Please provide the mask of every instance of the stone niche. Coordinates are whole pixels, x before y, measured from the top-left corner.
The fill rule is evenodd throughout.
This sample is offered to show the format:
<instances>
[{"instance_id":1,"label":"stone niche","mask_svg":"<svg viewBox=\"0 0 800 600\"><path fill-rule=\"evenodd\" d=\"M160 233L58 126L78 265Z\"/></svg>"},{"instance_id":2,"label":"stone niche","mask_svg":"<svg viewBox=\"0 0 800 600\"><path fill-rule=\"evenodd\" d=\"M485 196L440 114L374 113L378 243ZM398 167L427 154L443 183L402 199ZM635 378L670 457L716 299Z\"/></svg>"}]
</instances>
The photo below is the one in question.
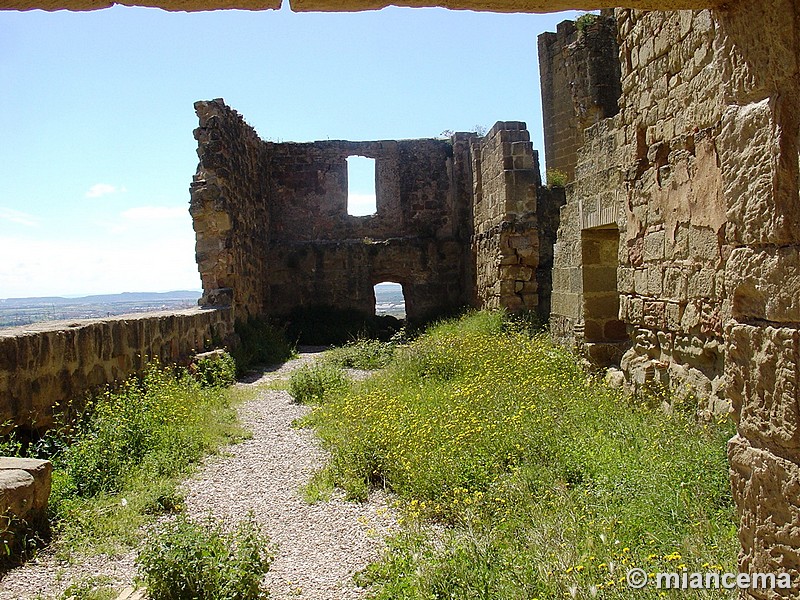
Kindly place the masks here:
<instances>
[{"instance_id":1,"label":"stone niche","mask_svg":"<svg viewBox=\"0 0 800 600\"><path fill-rule=\"evenodd\" d=\"M231 291L237 321L260 315L282 319L299 309L322 306L372 315L375 311L374 284L392 280L403 285L408 323L415 324L466 306L505 307L513 311L549 308L549 275L555 216L563 197L541 187L538 160L523 122L498 122L486 136L460 132L447 139L352 142L275 143L261 141L251 127L221 100L195 103L201 126L195 131L200 162L192 187L191 209L197 238L197 258L205 292L203 302L209 302L223 289ZM376 213L365 216L349 216L347 159L355 155L375 160Z\"/></svg>"}]
</instances>

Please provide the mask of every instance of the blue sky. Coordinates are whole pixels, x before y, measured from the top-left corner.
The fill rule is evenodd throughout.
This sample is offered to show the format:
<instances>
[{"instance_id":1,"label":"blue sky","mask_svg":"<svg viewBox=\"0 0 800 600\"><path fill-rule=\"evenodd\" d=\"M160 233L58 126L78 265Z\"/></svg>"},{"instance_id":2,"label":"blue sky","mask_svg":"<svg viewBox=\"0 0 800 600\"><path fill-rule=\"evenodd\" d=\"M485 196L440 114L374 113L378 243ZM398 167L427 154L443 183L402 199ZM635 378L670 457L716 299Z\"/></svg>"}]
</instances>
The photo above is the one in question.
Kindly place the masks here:
<instances>
[{"instance_id":1,"label":"blue sky","mask_svg":"<svg viewBox=\"0 0 800 600\"><path fill-rule=\"evenodd\" d=\"M473 130L475 125L490 127L497 120L525 120L543 158L536 37L577 13L542 15L479 13L438 9L389 9L359 13L293 13L287 9L259 12L231 11L186 14L120 6L87 13L0 12L0 89L3 93L0 115L0 257L0 298L200 288L194 257L194 235L188 213L188 187L197 165L193 101L222 97L268 140L283 141L400 139L437 136L444 130Z\"/></svg>"}]
</instances>

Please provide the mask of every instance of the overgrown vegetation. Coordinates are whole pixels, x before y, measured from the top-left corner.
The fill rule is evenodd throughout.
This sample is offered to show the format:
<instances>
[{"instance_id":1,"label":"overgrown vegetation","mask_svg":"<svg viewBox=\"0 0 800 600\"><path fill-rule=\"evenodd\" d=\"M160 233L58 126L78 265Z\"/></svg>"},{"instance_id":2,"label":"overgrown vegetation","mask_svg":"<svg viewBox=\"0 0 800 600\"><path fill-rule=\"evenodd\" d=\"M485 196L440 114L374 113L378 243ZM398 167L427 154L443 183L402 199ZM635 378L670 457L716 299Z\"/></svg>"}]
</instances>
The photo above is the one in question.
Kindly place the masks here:
<instances>
[{"instance_id":1,"label":"overgrown vegetation","mask_svg":"<svg viewBox=\"0 0 800 600\"><path fill-rule=\"evenodd\" d=\"M348 387L349 381L341 369L327 363L317 363L304 366L294 371L290 378L288 391L296 402L306 404L322 401L324 397L341 392Z\"/></svg>"},{"instance_id":2,"label":"overgrown vegetation","mask_svg":"<svg viewBox=\"0 0 800 600\"><path fill-rule=\"evenodd\" d=\"M361 575L363 582L375 584L378 599L496 598L630 598L624 575L630 566L653 571L734 571L737 547L725 445L733 430L727 420L704 428L680 412L669 415L649 407L646 401L630 400L588 378L572 354L553 346L544 335L531 336L498 313L480 313L438 325L397 352L390 365L364 382L329 392L308 419L333 453L330 468L318 478L343 487L352 498L364 498L371 487L383 487L396 493L402 506L403 530L391 539L385 558ZM661 589L636 590L636 598L657 598ZM720 597L720 591L692 590L696 597Z\"/></svg>"},{"instance_id":3,"label":"overgrown vegetation","mask_svg":"<svg viewBox=\"0 0 800 600\"><path fill-rule=\"evenodd\" d=\"M15 448L18 454L50 459L54 466L49 510L58 549L65 557L75 552L116 551L140 541L139 527L155 515L180 511L183 499L176 490L177 484L203 455L245 435L237 424L233 404L241 392L223 387L230 381L234 365L229 355L223 354L215 360L200 361L193 374L186 369L164 366L152 361L141 377L133 377L85 402L76 416L74 407L59 417L60 424L34 443L25 446L15 441L13 431L4 444L9 449Z\"/></svg>"},{"instance_id":4,"label":"overgrown vegetation","mask_svg":"<svg viewBox=\"0 0 800 600\"><path fill-rule=\"evenodd\" d=\"M209 353L195 360L191 366L191 371L200 384L205 387L227 387L235 383L237 369L235 359L228 353L223 351L219 351L214 353Z\"/></svg>"},{"instance_id":5,"label":"overgrown vegetation","mask_svg":"<svg viewBox=\"0 0 800 600\"><path fill-rule=\"evenodd\" d=\"M250 367L257 365L268 365L283 362L295 354L295 349L287 340L287 334L285 328L279 327L264 319L253 318L246 321L237 321L235 329L240 339L240 344L232 353L240 374Z\"/></svg>"},{"instance_id":6,"label":"overgrown vegetation","mask_svg":"<svg viewBox=\"0 0 800 600\"><path fill-rule=\"evenodd\" d=\"M576 28L579 32L584 32L595 23L601 17L597 14L591 13L586 13L581 15L577 18L575 22Z\"/></svg>"},{"instance_id":7,"label":"overgrown vegetation","mask_svg":"<svg viewBox=\"0 0 800 600\"><path fill-rule=\"evenodd\" d=\"M181 515L148 538L138 556L137 563L141 580L147 588L148 598L156 600L254 600L267 597L268 593L260 586L273 558L268 539L251 515L242 521L234 531L226 532L219 523L210 518L203 522L193 522Z\"/></svg>"},{"instance_id":8,"label":"overgrown vegetation","mask_svg":"<svg viewBox=\"0 0 800 600\"><path fill-rule=\"evenodd\" d=\"M390 342L383 342L376 339L360 338L349 342L343 346L330 350L326 356L326 361L338 367L367 370L373 370L383 368L389 364L394 354L395 344Z\"/></svg>"},{"instance_id":9,"label":"overgrown vegetation","mask_svg":"<svg viewBox=\"0 0 800 600\"><path fill-rule=\"evenodd\" d=\"M546 170L546 182L549 187L563 187L567 184L568 180L568 176L565 172L555 168L551 168Z\"/></svg>"}]
</instances>

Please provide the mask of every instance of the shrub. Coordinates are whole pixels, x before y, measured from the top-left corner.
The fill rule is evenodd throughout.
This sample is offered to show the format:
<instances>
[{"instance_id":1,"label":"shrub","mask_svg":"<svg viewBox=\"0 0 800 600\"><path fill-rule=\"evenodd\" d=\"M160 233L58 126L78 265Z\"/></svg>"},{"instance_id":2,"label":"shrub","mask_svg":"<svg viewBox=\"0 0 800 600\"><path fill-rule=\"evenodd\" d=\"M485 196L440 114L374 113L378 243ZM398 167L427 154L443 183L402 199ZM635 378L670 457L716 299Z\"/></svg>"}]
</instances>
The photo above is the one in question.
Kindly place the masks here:
<instances>
[{"instance_id":1,"label":"shrub","mask_svg":"<svg viewBox=\"0 0 800 600\"><path fill-rule=\"evenodd\" d=\"M547 169L546 176L547 185L550 187L563 187L567 184L568 180L568 176L565 172L558 169Z\"/></svg>"},{"instance_id":2,"label":"shrub","mask_svg":"<svg viewBox=\"0 0 800 600\"><path fill-rule=\"evenodd\" d=\"M348 385L348 380L340 368L330 364L319 363L317 364L304 366L292 373L289 384L289 393L297 403L320 403L331 393L343 391Z\"/></svg>"},{"instance_id":3,"label":"shrub","mask_svg":"<svg viewBox=\"0 0 800 600\"><path fill-rule=\"evenodd\" d=\"M56 529L59 550L63 553L79 550L116 551L120 545L129 546L139 542L139 527L154 515L179 511L183 500L174 491L182 476L206 453L242 436L231 401L231 392L218 386L204 387L184 369L165 368L154 362L148 365L142 377L131 377L115 389L109 389L87 402L79 419L60 426L46 446L56 450L51 457L54 466L49 510Z\"/></svg>"},{"instance_id":4,"label":"shrub","mask_svg":"<svg viewBox=\"0 0 800 600\"><path fill-rule=\"evenodd\" d=\"M148 597L154 600L252 600L266 597L267 593L261 586L261 582L273 559L268 539L251 515L231 533L227 533L209 517L204 523L194 523L182 515L148 538L138 556L137 563L140 579L147 588Z\"/></svg>"},{"instance_id":5,"label":"shrub","mask_svg":"<svg viewBox=\"0 0 800 600\"><path fill-rule=\"evenodd\" d=\"M193 366L193 374L203 387L227 387L236 382L236 363L233 357L227 351L217 351L219 352L207 353L194 361Z\"/></svg>"},{"instance_id":6,"label":"shrub","mask_svg":"<svg viewBox=\"0 0 800 600\"><path fill-rule=\"evenodd\" d=\"M329 351L326 357L328 362L338 367L368 370L378 369L384 367L391 361L395 348L393 344L373 339L361 338L350 342L343 346Z\"/></svg>"},{"instance_id":7,"label":"shrub","mask_svg":"<svg viewBox=\"0 0 800 600\"><path fill-rule=\"evenodd\" d=\"M252 318L246 321L237 321L235 327L236 332L240 339L240 343L233 352L233 357L240 372L255 365L264 365L280 363L291 357L294 353L294 348L287 342L285 328L276 327L268 321L263 319Z\"/></svg>"},{"instance_id":8,"label":"shrub","mask_svg":"<svg viewBox=\"0 0 800 600\"><path fill-rule=\"evenodd\" d=\"M203 438L193 426L202 418L197 411L213 390L203 390L198 382L183 370L177 375L155 363L150 363L141 380L134 378L126 380L118 390L105 392L88 406L85 421L79 425L78 437L64 452L62 465L77 494L88 498L102 492L120 492L129 473L136 468L150 467L156 475L172 474L177 466L197 460L202 454L205 446Z\"/></svg>"},{"instance_id":9,"label":"shrub","mask_svg":"<svg viewBox=\"0 0 800 600\"><path fill-rule=\"evenodd\" d=\"M576 28L579 32L584 32L600 18L599 15L591 13L587 13L578 17L575 22Z\"/></svg>"}]
</instances>

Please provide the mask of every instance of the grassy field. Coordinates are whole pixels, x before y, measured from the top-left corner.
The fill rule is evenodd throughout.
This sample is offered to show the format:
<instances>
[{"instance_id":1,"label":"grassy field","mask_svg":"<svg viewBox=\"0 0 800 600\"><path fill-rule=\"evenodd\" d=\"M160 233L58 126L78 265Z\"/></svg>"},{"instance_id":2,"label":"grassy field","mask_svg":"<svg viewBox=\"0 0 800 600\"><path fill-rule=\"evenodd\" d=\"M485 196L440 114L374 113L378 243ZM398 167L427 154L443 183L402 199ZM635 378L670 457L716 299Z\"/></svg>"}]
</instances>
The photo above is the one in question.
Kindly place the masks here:
<instances>
[{"instance_id":1,"label":"grassy field","mask_svg":"<svg viewBox=\"0 0 800 600\"><path fill-rule=\"evenodd\" d=\"M662 598L672 593L654 589L630 590L625 579L628 568L639 567L649 572L736 571L737 540L724 445L734 430L728 420L699 426L690 414L666 414L650 407L645 399L629 399L591 379L573 355L552 345L544 335L531 336L498 313L483 312L438 325L416 340L396 349L390 363L366 381L347 386L333 385L319 398L306 424L314 426L333 455L329 469L315 479L343 487L351 498L365 498L371 488L384 488L396 494L402 513L402 530L390 540L387 555L359 576L380 599ZM724 592L676 592L675 598L726 597Z\"/></svg>"}]
</instances>

